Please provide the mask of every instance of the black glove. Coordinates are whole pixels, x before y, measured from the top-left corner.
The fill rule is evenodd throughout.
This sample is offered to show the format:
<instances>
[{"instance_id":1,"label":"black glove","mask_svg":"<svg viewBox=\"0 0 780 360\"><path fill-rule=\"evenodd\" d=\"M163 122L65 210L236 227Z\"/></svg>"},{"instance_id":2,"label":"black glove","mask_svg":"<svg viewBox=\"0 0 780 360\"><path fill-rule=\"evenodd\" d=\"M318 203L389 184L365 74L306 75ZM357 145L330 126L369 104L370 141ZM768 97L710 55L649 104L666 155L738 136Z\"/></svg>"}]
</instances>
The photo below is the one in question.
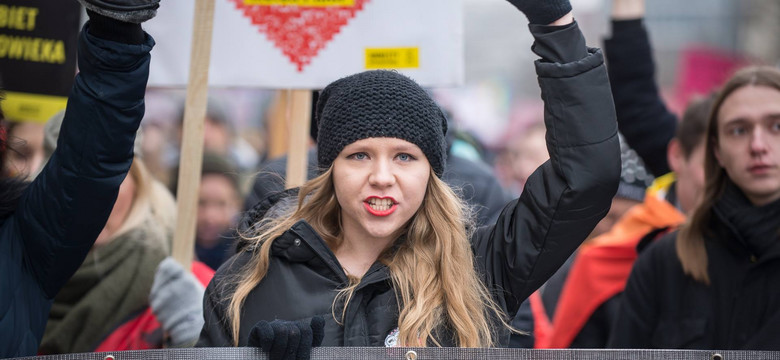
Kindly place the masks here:
<instances>
[{"instance_id":1,"label":"black glove","mask_svg":"<svg viewBox=\"0 0 780 360\"><path fill-rule=\"evenodd\" d=\"M120 21L139 24L154 17L159 4L160 0L78 0L85 8L107 17L115 19Z\"/></svg>"},{"instance_id":2,"label":"black glove","mask_svg":"<svg viewBox=\"0 0 780 360\"><path fill-rule=\"evenodd\" d=\"M518 9L525 14L531 24L546 25L551 23L569 13L572 9L571 5L569 0L507 0Z\"/></svg>"},{"instance_id":3,"label":"black glove","mask_svg":"<svg viewBox=\"0 0 780 360\"><path fill-rule=\"evenodd\" d=\"M264 321L260 321L254 325L250 332L248 342L249 346L262 348L268 355L270 360L306 360L310 359L312 347L321 345L324 335L324 319L320 316L315 316L309 322L303 321L295 321L275 320L270 322Z\"/></svg>"}]
</instances>

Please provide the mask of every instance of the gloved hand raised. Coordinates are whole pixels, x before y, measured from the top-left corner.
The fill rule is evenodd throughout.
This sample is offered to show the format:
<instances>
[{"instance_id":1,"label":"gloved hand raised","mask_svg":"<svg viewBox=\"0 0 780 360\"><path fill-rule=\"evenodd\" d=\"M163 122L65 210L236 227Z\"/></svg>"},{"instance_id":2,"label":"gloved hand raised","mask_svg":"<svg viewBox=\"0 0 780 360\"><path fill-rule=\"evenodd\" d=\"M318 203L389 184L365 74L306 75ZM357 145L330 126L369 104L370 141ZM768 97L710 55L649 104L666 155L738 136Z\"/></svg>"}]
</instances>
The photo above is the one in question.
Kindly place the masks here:
<instances>
[{"instance_id":1,"label":"gloved hand raised","mask_svg":"<svg viewBox=\"0 0 780 360\"><path fill-rule=\"evenodd\" d=\"M125 22L134 23L141 23L150 19L156 15L156 11L159 6L160 0L77 0L87 9L93 11L104 16Z\"/></svg>"},{"instance_id":2,"label":"gloved hand raised","mask_svg":"<svg viewBox=\"0 0 780 360\"><path fill-rule=\"evenodd\" d=\"M509 2L525 14L531 24L546 25L551 23L559 19L570 12L572 11L572 7L569 0L506 0Z\"/></svg>"},{"instance_id":3,"label":"gloved hand raised","mask_svg":"<svg viewBox=\"0 0 780 360\"><path fill-rule=\"evenodd\" d=\"M249 346L262 348L268 355L270 360L306 360L310 359L312 347L320 346L323 340L324 334L324 322L323 318L319 316L315 316L309 321L295 321L275 320L270 322L264 321L260 321L254 325L250 332L248 342Z\"/></svg>"}]
</instances>

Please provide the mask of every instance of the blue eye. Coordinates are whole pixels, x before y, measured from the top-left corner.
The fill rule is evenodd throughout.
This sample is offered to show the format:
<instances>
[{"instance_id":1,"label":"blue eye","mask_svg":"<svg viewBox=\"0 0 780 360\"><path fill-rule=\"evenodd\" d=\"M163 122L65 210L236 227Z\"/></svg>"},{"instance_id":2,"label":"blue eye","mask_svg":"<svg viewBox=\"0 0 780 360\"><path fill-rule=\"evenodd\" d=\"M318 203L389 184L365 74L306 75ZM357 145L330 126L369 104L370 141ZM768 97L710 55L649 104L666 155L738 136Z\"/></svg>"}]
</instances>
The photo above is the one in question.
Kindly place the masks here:
<instances>
[{"instance_id":1,"label":"blue eye","mask_svg":"<svg viewBox=\"0 0 780 360\"><path fill-rule=\"evenodd\" d=\"M363 160L367 158L367 154L362 152L358 152L360 153L355 153L350 155L347 157L348 159Z\"/></svg>"},{"instance_id":2,"label":"blue eye","mask_svg":"<svg viewBox=\"0 0 780 360\"><path fill-rule=\"evenodd\" d=\"M398 154L397 156L399 160L405 162L410 161L415 159L412 155L404 153L400 153L402 154Z\"/></svg>"}]
</instances>

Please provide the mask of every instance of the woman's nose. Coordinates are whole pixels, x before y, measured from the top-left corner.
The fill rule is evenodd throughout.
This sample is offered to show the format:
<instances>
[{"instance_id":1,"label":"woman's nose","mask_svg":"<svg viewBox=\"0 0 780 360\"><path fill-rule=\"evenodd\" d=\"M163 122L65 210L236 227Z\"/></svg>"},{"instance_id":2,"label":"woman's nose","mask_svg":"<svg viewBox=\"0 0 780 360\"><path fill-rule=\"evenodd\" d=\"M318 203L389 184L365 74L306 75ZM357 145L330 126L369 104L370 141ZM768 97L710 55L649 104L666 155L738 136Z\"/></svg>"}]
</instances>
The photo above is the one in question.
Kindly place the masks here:
<instances>
[{"instance_id":1,"label":"woman's nose","mask_svg":"<svg viewBox=\"0 0 780 360\"><path fill-rule=\"evenodd\" d=\"M395 183L395 177L392 169L392 165L389 161L381 160L377 160L374 164L372 171L369 177L369 183L374 186L383 187L390 186Z\"/></svg>"}]
</instances>

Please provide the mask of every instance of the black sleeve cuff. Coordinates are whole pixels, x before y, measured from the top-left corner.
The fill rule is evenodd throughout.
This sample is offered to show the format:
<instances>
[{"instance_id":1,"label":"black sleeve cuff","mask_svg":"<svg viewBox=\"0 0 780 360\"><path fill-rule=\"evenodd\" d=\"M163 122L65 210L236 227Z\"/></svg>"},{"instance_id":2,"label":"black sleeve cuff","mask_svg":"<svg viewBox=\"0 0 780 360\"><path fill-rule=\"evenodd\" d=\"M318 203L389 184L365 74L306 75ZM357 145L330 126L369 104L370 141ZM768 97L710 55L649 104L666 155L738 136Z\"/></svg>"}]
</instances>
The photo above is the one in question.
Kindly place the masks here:
<instances>
[{"instance_id":1,"label":"black sleeve cuff","mask_svg":"<svg viewBox=\"0 0 780 360\"><path fill-rule=\"evenodd\" d=\"M637 32L644 32L644 22L642 18L638 19L626 20L611 20L612 33L612 37L620 37L624 35L629 36Z\"/></svg>"},{"instance_id":2,"label":"black sleeve cuff","mask_svg":"<svg viewBox=\"0 0 780 360\"><path fill-rule=\"evenodd\" d=\"M531 50L546 61L557 63L571 63L585 58L588 54L586 43L583 35L576 22L562 26L553 25L540 25L530 24L529 28L535 40Z\"/></svg>"},{"instance_id":3,"label":"black sleeve cuff","mask_svg":"<svg viewBox=\"0 0 780 360\"><path fill-rule=\"evenodd\" d=\"M88 9L87 11L90 21L89 33L94 36L100 38L121 43L136 45L145 43L145 35L140 24L125 22L101 15Z\"/></svg>"}]
</instances>

